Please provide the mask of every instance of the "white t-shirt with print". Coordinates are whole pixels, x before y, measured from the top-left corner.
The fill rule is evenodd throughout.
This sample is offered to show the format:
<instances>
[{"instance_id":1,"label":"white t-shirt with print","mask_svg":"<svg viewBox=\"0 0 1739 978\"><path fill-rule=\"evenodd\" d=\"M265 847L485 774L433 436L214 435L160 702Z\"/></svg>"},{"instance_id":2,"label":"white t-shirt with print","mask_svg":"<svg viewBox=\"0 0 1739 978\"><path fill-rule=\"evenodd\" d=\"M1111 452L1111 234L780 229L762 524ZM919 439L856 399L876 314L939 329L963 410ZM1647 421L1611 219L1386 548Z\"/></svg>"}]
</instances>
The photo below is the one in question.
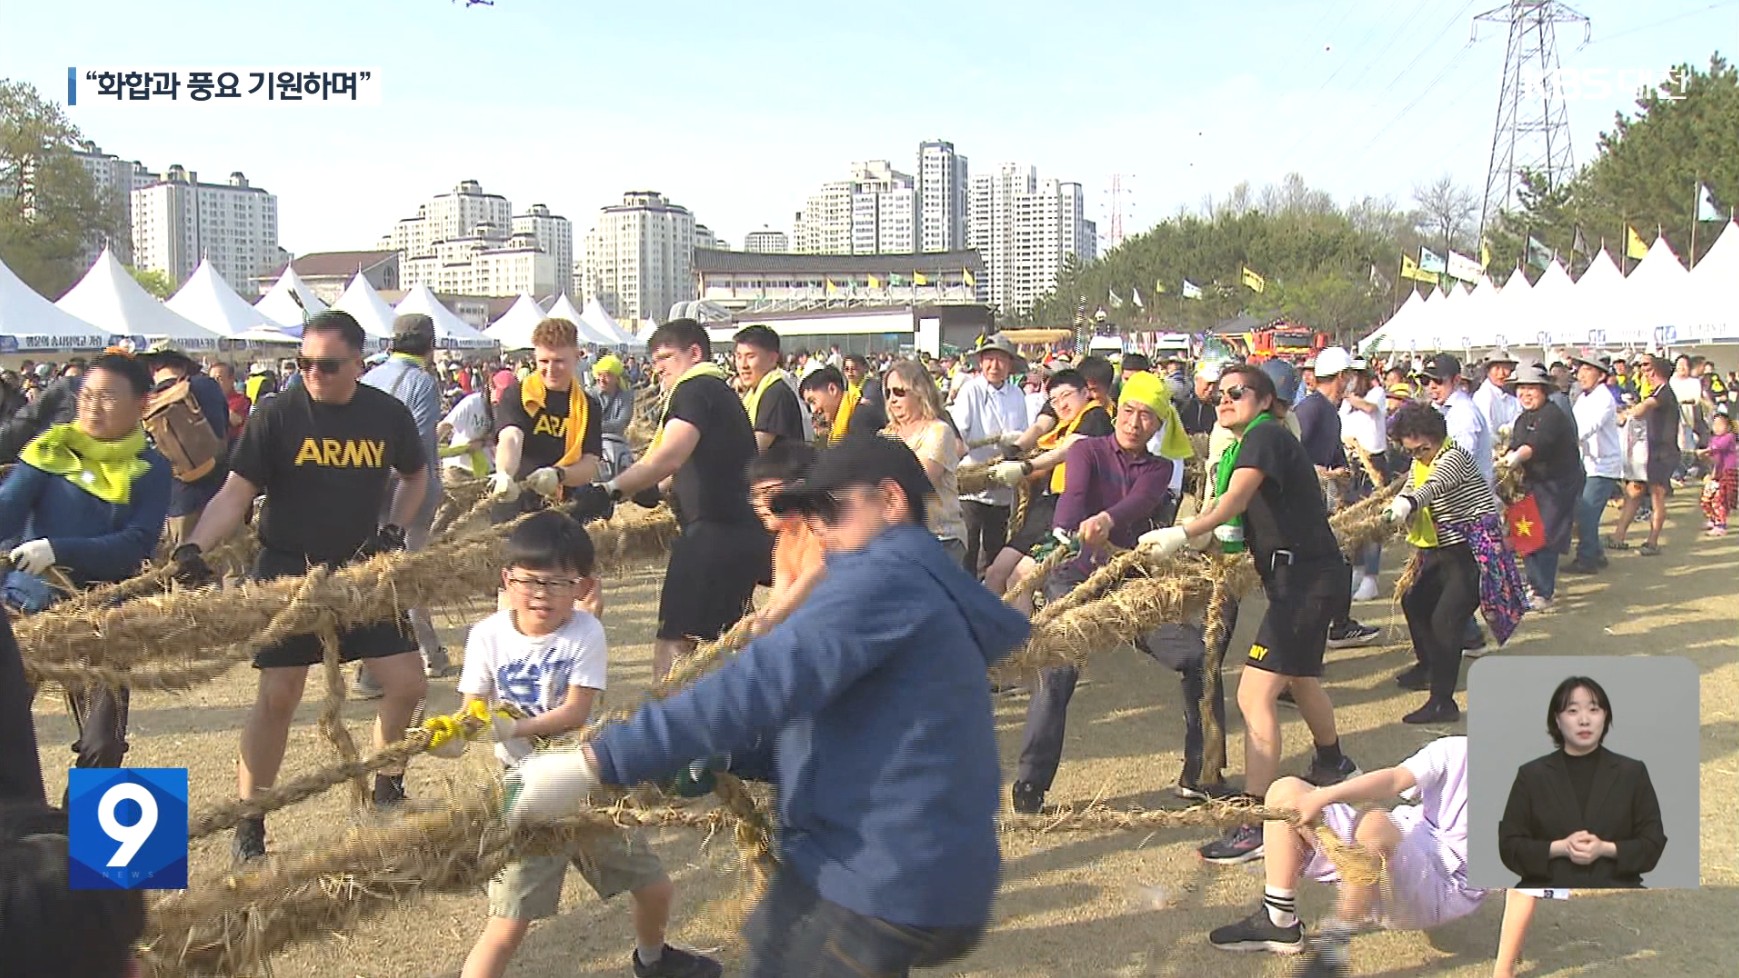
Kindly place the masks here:
<instances>
[{"instance_id":1,"label":"white t-shirt with print","mask_svg":"<svg viewBox=\"0 0 1739 978\"><path fill-rule=\"evenodd\" d=\"M1464 874L1467 863L1467 737L1451 736L1432 741L1401 763L1415 778L1416 785L1402 796L1421 805L1424 819L1437 831L1438 855L1444 869L1453 876Z\"/></svg>"},{"instance_id":2,"label":"white t-shirt with print","mask_svg":"<svg viewBox=\"0 0 1739 978\"><path fill-rule=\"evenodd\" d=\"M532 638L514 627L511 611L498 611L473 626L467 641L459 692L484 698L492 705L509 704L527 717L538 716L564 703L572 685L603 691L606 687L607 645L604 627L593 615L576 609L571 619L553 634ZM530 741L518 739L497 745L496 754L504 764L512 766L532 753Z\"/></svg>"}]
</instances>

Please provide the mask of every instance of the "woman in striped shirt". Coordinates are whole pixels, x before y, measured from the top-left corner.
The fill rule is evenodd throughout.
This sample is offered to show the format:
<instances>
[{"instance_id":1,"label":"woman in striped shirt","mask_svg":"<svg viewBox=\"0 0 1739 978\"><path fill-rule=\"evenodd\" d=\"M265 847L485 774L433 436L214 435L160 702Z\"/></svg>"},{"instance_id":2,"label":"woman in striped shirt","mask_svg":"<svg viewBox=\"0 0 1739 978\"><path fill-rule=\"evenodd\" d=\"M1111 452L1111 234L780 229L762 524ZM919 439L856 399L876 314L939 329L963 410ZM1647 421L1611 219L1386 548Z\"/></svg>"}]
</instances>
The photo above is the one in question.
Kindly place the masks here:
<instances>
[{"instance_id":1,"label":"woman in striped shirt","mask_svg":"<svg viewBox=\"0 0 1739 978\"><path fill-rule=\"evenodd\" d=\"M1402 719L1411 724L1456 722L1461 716L1453 695L1459 674L1463 630L1476 608L1482 609L1500 647L1509 638L1525 607L1520 575L1507 544L1498 502L1471 454L1448 438L1445 418L1430 406L1410 402L1391 418L1389 435L1412 459L1410 483L1390 504L1389 517L1408 526L1408 542L1418 548L1416 573L1401 600L1418 664L1396 678L1402 687L1430 692L1426 704Z\"/></svg>"}]
</instances>

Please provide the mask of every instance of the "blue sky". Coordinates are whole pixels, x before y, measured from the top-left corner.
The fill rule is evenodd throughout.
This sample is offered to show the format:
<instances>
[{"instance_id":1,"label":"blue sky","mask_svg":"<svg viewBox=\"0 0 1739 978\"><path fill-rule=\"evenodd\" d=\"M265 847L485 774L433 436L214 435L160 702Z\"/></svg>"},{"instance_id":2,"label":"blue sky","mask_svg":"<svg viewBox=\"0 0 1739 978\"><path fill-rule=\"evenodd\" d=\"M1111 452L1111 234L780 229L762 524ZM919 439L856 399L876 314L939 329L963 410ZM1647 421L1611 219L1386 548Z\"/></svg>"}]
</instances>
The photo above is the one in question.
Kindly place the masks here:
<instances>
[{"instance_id":1,"label":"blue sky","mask_svg":"<svg viewBox=\"0 0 1739 978\"><path fill-rule=\"evenodd\" d=\"M950 138L976 170L1015 160L1084 186L1091 216L1107 231L1111 174L1123 174L1126 234L1247 180L1258 186L1296 170L1340 199L1368 194L1408 201L1413 187L1446 173L1477 191L1483 186L1504 47L1502 28L1482 24L1472 45L1473 16L1500 0L1307 0L1207 4L1017 0L831 5L783 0L601 4L583 0L497 0L495 7L467 9L444 0L304 0L292 6L243 0L50 3L0 0L0 76L27 81L63 101L66 69L151 65L356 66L383 72L381 106L150 107L82 97L69 115L102 148L159 170L178 162L216 180L237 169L279 197L281 244L295 253L365 247L424 199L470 177L523 208L540 201L574 221L577 246L597 210L630 188L661 190L734 244L764 224L784 231L806 195L856 160L886 158L910 172L920 139ZM1572 28L1559 35L1564 67L1577 72L1635 72L1685 60L1702 66L1718 45L1739 40L1739 0L1586 0L1572 5L1593 20L1592 44ZM1569 103L1576 159L1585 162L1627 95Z\"/></svg>"}]
</instances>

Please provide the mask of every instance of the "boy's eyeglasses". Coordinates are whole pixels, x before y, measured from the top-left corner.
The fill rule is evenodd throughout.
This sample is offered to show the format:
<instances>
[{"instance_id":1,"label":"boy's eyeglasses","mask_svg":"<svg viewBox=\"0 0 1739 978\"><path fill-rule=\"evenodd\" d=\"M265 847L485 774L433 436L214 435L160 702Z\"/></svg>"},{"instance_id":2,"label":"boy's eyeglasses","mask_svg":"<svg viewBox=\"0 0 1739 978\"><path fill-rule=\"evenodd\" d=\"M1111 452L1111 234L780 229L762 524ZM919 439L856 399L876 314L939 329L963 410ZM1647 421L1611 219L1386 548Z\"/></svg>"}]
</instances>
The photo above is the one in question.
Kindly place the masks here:
<instances>
[{"instance_id":1,"label":"boy's eyeglasses","mask_svg":"<svg viewBox=\"0 0 1739 978\"><path fill-rule=\"evenodd\" d=\"M576 578L509 577L506 582L511 586L530 594L560 593L575 590L582 579Z\"/></svg>"}]
</instances>

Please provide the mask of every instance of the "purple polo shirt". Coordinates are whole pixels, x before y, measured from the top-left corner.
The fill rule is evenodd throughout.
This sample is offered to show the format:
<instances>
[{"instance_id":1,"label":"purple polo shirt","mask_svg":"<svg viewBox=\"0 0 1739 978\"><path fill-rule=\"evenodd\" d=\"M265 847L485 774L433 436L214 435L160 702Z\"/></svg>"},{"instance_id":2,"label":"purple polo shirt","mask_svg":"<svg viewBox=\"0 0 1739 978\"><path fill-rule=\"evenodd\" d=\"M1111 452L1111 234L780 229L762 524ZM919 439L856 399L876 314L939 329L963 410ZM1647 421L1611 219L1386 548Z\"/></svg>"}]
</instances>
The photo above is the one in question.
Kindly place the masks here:
<instances>
[{"instance_id":1,"label":"purple polo shirt","mask_svg":"<svg viewBox=\"0 0 1739 978\"><path fill-rule=\"evenodd\" d=\"M1082 439L1070 447L1065 460L1065 488L1056 506L1053 527L1074 532L1082 521L1101 512L1108 512L1114 521L1109 542L1121 548L1131 548L1166 495L1171 479L1173 462L1147 453L1145 445L1133 452L1125 452L1117 444L1115 435ZM1076 563L1088 568L1103 562L1103 555L1085 551Z\"/></svg>"}]
</instances>

